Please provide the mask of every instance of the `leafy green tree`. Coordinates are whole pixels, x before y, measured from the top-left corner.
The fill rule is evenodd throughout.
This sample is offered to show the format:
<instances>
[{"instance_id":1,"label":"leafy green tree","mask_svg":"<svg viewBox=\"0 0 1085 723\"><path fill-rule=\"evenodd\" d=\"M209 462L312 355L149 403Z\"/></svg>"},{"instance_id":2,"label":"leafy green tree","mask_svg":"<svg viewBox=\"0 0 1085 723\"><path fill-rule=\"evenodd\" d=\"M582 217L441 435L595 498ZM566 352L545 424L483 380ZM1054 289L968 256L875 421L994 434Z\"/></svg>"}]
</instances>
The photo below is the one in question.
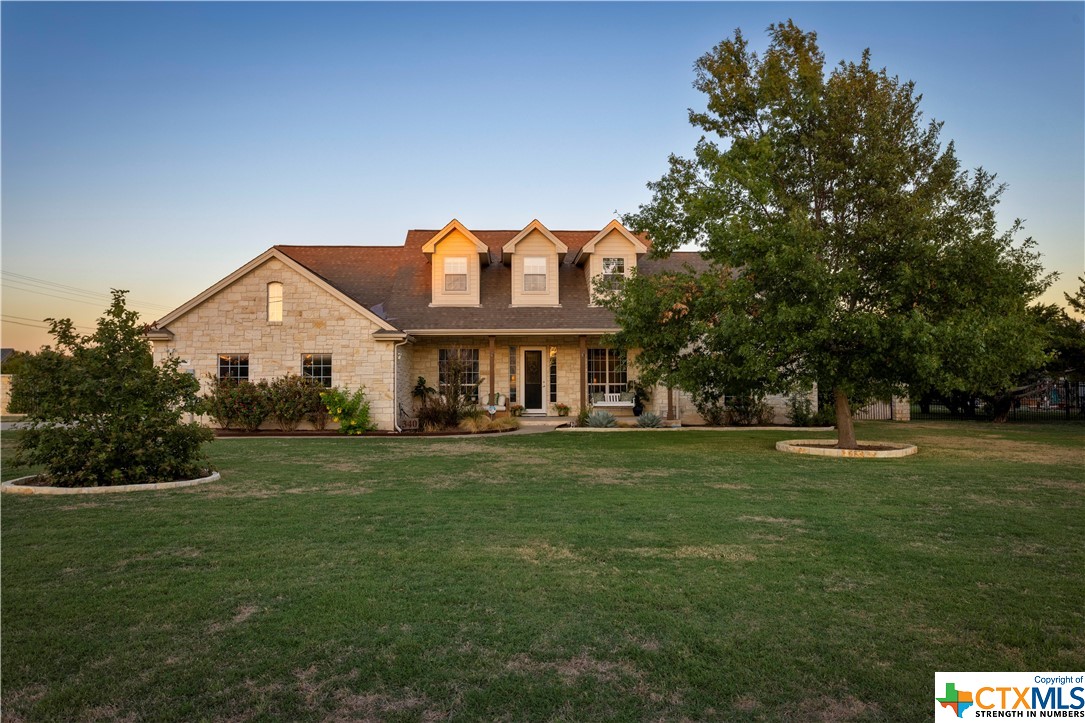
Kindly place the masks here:
<instances>
[{"instance_id":1,"label":"leafy green tree","mask_svg":"<svg viewBox=\"0 0 1085 723\"><path fill-rule=\"evenodd\" d=\"M1085 276L1078 278L1080 284L1079 288L1072 297L1069 293L1064 293L1068 306L1078 314L1085 315Z\"/></svg>"},{"instance_id":2,"label":"leafy green tree","mask_svg":"<svg viewBox=\"0 0 1085 723\"><path fill-rule=\"evenodd\" d=\"M5 374L18 374L23 370L26 360L32 356L32 352L15 351L3 364L0 368L0 373Z\"/></svg>"},{"instance_id":3,"label":"leafy green tree","mask_svg":"<svg viewBox=\"0 0 1085 723\"><path fill-rule=\"evenodd\" d=\"M1049 285L1031 239L1015 244L1020 222L1000 232L994 214L1003 189L986 170L962 170L951 142L942 146L939 122L924 122L914 85L873 67L867 50L858 62L842 62L828 73L815 36L788 22L769 26L770 46L762 56L751 51L739 30L697 61L695 87L707 95L706 110L690 110L690 122L704 132L691 158L671 156L669 172L649 186L653 199L623 220L653 238L653 254L665 255L684 244L698 244L713 267L710 272L635 276L607 301L622 327L617 343L644 348L638 362L648 377L695 391L706 384L727 391L758 385L781 391L816 382L832 390L840 447L856 447L850 406L907 391L976 387L990 391L1007 387L1016 373L1043 363L1042 336L1027 304Z\"/></svg>"},{"instance_id":4,"label":"leafy green tree","mask_svg":"<svg viewBox=\"0 0 1085 723\"><path fill-rule=\"evenodd\" d=\"M178 368L182 361L172 356L156 367L136 312L126 309L124 291L113 291L113 304L98 321L95 334L77 335L70 319L48 320L56 344L27 359L23 372L12 380L11 408L27 414L30 428L24 431L17 448L17 464L43 464L53 483L62 486L94 486L160 482L198 476L208 469L201 456L201 444L211 438L211 432L195 423L182 423L182 414L198 410L198 380Z\"/></svg>"}]
</instances>

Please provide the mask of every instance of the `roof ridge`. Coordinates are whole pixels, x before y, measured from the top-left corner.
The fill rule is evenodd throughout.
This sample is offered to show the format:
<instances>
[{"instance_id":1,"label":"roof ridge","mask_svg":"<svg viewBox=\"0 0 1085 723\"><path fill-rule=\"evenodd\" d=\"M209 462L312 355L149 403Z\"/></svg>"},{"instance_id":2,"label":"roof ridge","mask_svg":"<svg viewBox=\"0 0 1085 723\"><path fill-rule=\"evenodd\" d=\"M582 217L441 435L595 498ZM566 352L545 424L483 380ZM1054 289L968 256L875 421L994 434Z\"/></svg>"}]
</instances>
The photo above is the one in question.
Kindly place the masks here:
<instances>
[{"instance_id":1,"label":"roof ridge","mask_svg":"<svg viewBox=\"0 0 1085 723\"><path fill-rule=\"evenodd\" d=\"M341 248L364 249L401 249L405 247L403 244L397 245L372 245L350 244L275 244L272 248Z\"/></svg>"}]
</instances>

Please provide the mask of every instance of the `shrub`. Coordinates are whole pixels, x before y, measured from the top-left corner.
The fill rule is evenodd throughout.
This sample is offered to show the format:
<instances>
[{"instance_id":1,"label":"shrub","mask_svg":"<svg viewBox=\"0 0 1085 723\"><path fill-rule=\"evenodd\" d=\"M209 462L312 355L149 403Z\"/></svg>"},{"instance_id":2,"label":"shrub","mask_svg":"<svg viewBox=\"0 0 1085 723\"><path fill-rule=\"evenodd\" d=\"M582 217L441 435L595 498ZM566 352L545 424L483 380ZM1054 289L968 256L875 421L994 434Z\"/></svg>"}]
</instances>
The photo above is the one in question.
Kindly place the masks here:
<instances>
[{"instance_id":1,"label":"shrub","mask_svg":"<svg viewBox=\"0 0 1085 723\"><path fill-rule=\"evenodd\" d=\"M474 416L470 417L465 417L458 426L459 429L467 433L477 433L487 429L489 420L484 417L479 417Z\"/></svg>"},{"instance_id":2,"label":"shrub","mask_svg":"<svg viewBox=\"0 0 1085 723\"><path fill-rule=\"evenodd\" d=\"M322 385L310 378L302 377L298 375L289 374L270 382L269 389L270 413L282 431L293 431L303 419L311 418L318 407L325 411L321 398Z\"/></svg>"},{"instance_id":3,"label":"shrub","mask_svg":"<svg viewBox=\"0 0 1085 723\"><path fill-rule=\"evenodd\" d=\"M662 426L663 420L659 415L651 412L645 412L637 418L637 426L644 428L658 428Z\"/></svg>"},{"instance_id":4,"label":"shrub","mask_svg":"<svg viewBox=\"0 0 1085 723\"><path fill-rule=\"evenodd\" d=\"M194 422L181 423L182 415L199 411L198 380L180 369L181 360L171 356L156 367L136 312L126 309L124 291L114 290L112 304L98 321L94 335L77 335L70 319L48 320L57 346L28 357L12 384L11 409L26 413L31 426L20 437L14 462L18 465L43 465L53 485L71 487L150 483L202 476L209 469L200 452L203 443L213 438L211 431Z\"/></svg>"},{"instance_id":5,"label":"shrub","mask_svg":"<svg viewBox=\"0 0 1085 723\"><path fill-rule=\"evenodd\" d=\"M444 380L438 395L425 386L425 379L420 376L412 394L423 400L422 405L418 412L418 418L421 426L428 431L457 428L466 415L474 413L477 409L474 402L478 388L483 380L473 383L466 383L467 366L464 355L454 352L443 362Z\"/></svg>"},{"instance_id":6,"label":"shrub","mask_svg":"<svg viewBox=\"0 0 1085 723\"><path fill-rule=\"evenodd\" d=\"M759 391L748 391L737 394L726 396L726 407L730 423L740 426L749 426L757 424L770 424L773 417L771 406L764 402L764 393Z\"/></svg>"},{"instance_id":7,"label":"shrub","mask_svg":"<svg viewBox=\"0 0 1085 723\"><path fill-rule=\"evenodd\" d=\"M583 427L587 426L587 422L589 417L589 410L585 407L581 407L576 418L574 426L579 427Z\"/></svg>"},{"instance_id":8,"label":"shrub","mask_svg":"<svg viewBox=\"0 0 1085 723\"><path fill-rule=\"evenodd\" d=\"M836 423L835 414L835 408L831 405L825 405L819 407L818 411L812 416L811 423L812 426L823 426L834 427Z\"/></svg>"},{"instance_id":9,"label":"shrub","mask_svg":"<svg viewBox=\"0 0 1085 723\"><path fill-rule=\"evenodd\" d=\"M722 397L716 396L711 392L706 393L702 392L698 392L693 394L693 400L695 407L708 426L722 426L725 422L727 415L727 408Z\"/></svg>"},{"instance_id":10,"label":"shrub","mask_svg":"<svg viewBox=\"0 0 1085 723\"><path fill-rule=\"evenodd\" d=\"M789 420L794 426L811 426L814 418L813 408L813 404L808 394L796 392L790 395L786 403L786 413Z\"/></svg>"},{"instance_id":11,"label":"shrub","mask_svg":"<svg viewBox=\"0 0 1085 723\"><path fill-rule=\"evenodd\" d=\"M370 405L362 386L352 393L347 388L340 390L337 386L321 393L321 398L328 411L329 416L340 425L339 430L341 434L358 435L376 428L371 420Z\"/></svg>"},{"instance_id":12,"label":"shrub","mask_svg":"<svg viewBox=\"0 0 1085 723\"><path fill-rule=\"evenodd\" d=\"M505 417L503 418L496 418L488 422L488 428L501 431L520 429L521 425L519 419L512 417Z\"/></svg>"},{"instance_id":13,"label":"shrub","mask_svg":"<svg viewBox=\"0 0 1085 723\"><path fill-rule=\"evenodd\" d=\"M587 417L586 426L598 428L613 428L618 426L617 421L611 413L604 410L596 410Z\"/></svg>"},{"instance_id":14,"label":"shrub","mask_svg":"<svg viewBox=\"0 0 1085 723\"><path fill-rule=\"evenodd\" d=\"M264 380L255 383L247 380L242 380L236 384L233 397L236 408L236 418L240 426L245 430L251 432L256 431L271 413L272 407L269 384Z\"/></svg>"},{"instance_id":15,"label":"shrub","mask_svg":"<svg viewBox=\"0 0 1085 723\"><path fill-rule=\"evenodd\" d=\"M211 384L209 392L202 397L200 411L208 415L221 429L229 429L238 422L236 398L237 381L229 378L219 378L208 374Z\"/></svg>"}]
</instances>

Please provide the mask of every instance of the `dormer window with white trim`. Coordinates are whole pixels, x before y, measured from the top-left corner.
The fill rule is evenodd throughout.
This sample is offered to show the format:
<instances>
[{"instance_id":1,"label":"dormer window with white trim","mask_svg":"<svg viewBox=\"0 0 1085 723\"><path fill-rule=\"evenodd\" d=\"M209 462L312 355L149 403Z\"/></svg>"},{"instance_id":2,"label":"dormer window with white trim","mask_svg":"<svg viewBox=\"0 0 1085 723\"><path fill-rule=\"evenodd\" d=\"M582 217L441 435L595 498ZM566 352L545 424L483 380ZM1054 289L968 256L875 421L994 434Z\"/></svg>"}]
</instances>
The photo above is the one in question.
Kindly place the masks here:
<instances>
[{"instance_id":1,"label":"dormer window with white trim","mask_svg":"<svg viewBox=\"0 0 1085 723\"><path fill-rule=\"evenodd\" d=\"M525 257L523 260L524 277L523 282L523 289L525 293L545 293L547 290L547 257Z\"/></svg>"},{"instance_id":2,"label":"dormer window with white trim","mask_svg":"<svg viewBox=\"0 0 1085 723\"><path fill-rule=\"evenodd\" d=\"M444 290L447 292L462 292L466 293L468 290L468 269L466 257L445 257L444 262Z\"/></svg>"},{"instance_id":3,"label":"dormer window with white trim","mask_svg":"<svg viewBox=\"0 0 1085 723\"><path fill-rule=\"evenodd\" d=\"M602 275L604 282L608 288L615 288L625 275L625 257L604 257L602 260Z\"/></svg>"},{"instance_id":4,"label":"dormer window with white trim","mask_svg":"<svg viewBox=\"0 0 1085 723\"><path fill-rule=\"evenodd\" d=\"M271 282L267 284L267 319L269 323L281 323L283 319L283 284L280 282Z\"/></svg>"}]
</instances>

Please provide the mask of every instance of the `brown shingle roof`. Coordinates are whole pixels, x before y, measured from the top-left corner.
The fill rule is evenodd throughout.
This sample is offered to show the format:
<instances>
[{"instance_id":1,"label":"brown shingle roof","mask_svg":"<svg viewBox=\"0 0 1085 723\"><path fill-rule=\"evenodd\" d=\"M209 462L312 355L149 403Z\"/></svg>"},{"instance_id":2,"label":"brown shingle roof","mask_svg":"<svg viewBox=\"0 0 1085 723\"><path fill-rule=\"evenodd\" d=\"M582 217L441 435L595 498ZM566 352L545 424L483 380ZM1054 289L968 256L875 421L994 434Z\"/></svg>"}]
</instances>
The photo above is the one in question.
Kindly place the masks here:
<instances>
[{"instance_id":1,"label":"brown shingle roof","mask_svg":"<svg viewBox=\"0 0 1085 723\"><path fill-rule=\"evenodd\" d=\"M511 269L500 263L502 249L520 230L475 230L471 232L489 248L491 263L481 269L480 307L431 307L431 261L420 249L438 230L410 230L402 247L326 246L275 246L279 250L359 303L372 310L397 328L408 331L443 330L601 330L614 328L613 315L608 310L589 306L586 270L571 263L576 254L598 231L550 231L568 246L568 252L559 269L560 308L534 307L511 307ZM677 252L665 259L643 259L639 262L643 272L654 273L670 269L677 270L688 264L700 270L708 266L698 253Z\"/></svg>"}]
</instances>

